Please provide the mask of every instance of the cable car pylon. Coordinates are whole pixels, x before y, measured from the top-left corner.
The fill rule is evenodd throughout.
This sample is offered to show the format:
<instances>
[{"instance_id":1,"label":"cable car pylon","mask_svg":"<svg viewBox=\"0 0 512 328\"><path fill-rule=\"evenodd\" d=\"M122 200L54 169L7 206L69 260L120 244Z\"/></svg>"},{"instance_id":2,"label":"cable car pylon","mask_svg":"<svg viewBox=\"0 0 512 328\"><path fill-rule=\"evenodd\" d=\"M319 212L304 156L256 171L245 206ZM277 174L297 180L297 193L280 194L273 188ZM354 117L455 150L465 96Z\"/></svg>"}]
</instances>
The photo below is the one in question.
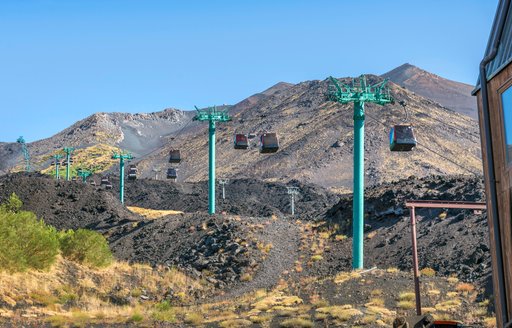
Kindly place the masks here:
<instances>
[{"instance_id":1,"label":"cable car pylon","mask_svg":"<svg viewBox=\"0 0 512 328\"><path fill-rule=\"evenodd\" d=\"M368 85L365 75L361 75L358 79L354 79L351 85L342 84L337 80L330 76L331 85L329 85L328 98L333 101L343 104L354 103L354 153L353 176L353 269L362 269L364 258L363 242L364 232L364 124L365 118L364 103L373 103L383 105L390 103L394 103L394 99L390 94L389 88L386 86L388 79L373 85Z\"/></svg>"},{"instance_id":2,"label":"cable car pylon","mask_svg":"<svg viewBox=\"0 0 512 328\"><path fill-rule=\"evenodd\" d=\"M74 148L72 147L64 147L63 150L66 154L66 181L70 181L70 173L71 155L74 150Z\"/></svg>"},{"instance_id":3,"label":"cable car pylon","mask_svg":"<svg viewBox=\"0 0 512 328\"><path fill-rule=\"evenodd\" d=\"M210 215L215 213L215 143L216 141L215 136L216 126L216 122L227 122L232 120L228 113L227 109L221 110L217 110L216 106L205 109L200 109L196 107L197 113L193 120L202 121L209 121L209 207L208 211Z\"/></svg>"},{"instance_id":4,"label":"cable car pylon","mask_svg":"<svg viewBox=\"0 0 512 328\"><path fill-rule=\"evenodd\" d=\"M120 184L120 188L119 195L121 203L124 204L124 160L129 160L133 159L131 153L123 152L116 153L114 152L112 156L112 159L119 159L120 163L120 178L119 176Z\"/></svg>"},{"instance_id":5,"label":"cable car pylon","mask_svg":"<svg viewBox=\"0 0 512 328\"><path fill-rule=\"evenodd\" d=\"M53 157L55 162L54 161L55 169L55 174L56 180L58 180L60 179L59 170L60 164L60 160L63 156L59 154L55 154Z\"/></svg>"},{"instance_id":6,"label":"cable car pylon","mask_svg":"<svg viewBox=\"0 0 512 328\"><path fill-rule=\"evenodd\" d=\"M22 135L17 139L17 143L21 144L22 148L22 152L24 157L25 165L25 170L26 172L30 172L31 170L30 159L30 155L27 148L25 140Z\"/></svg>"}]
</instances>

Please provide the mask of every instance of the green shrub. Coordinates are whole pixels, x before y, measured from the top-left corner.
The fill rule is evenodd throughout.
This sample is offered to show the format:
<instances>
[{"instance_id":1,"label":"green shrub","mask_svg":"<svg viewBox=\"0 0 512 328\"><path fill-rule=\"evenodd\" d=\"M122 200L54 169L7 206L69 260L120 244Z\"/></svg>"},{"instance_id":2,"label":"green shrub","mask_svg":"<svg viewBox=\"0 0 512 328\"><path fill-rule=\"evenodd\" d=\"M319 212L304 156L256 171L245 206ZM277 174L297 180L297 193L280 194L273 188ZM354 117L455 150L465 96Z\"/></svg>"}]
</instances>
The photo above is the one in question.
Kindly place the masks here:
<instances>
[{"instance_id":1,"label":"green shrub","mask_svg":"<svg viewBox=\"0 0 512 328\"><path fill-rule=\"evenodd\" d=\"M84 229L79 229L75 231L71 230L60 232L60 243L62 254L64 257L88 266L95 267L103 267L107 266L111 263L113 258L107 241L104 236L96 232Z\"/></svg>"},{"instance_id":2,"label":"green shrub","mask_svg":"<svg viewBox=\"0 0 512 328\"><path fill-rule=\"evenodd\" d=\"M17 197L13 194L7 203L3 204L0 209L0 270L4 270L10 272L18 272L33 269L44 270L50 268L55 261L59 250L58 232L54 228L45 224L42 220L38 220L34 213L24 211L20 211L21 203L16 201Z\"/></svg>"},{"instance_id":3,"label":"green shrub","mask_svg":"<svg viewBox=\"0 0 512 328\"><path fill-rule=\"evenodd\" d=\"M17 213L20 211L23 204L21 200L19 198L15 193L12 193L7 201L0 205L0 211L3 212Z\"/></svg>"}]
</instances>

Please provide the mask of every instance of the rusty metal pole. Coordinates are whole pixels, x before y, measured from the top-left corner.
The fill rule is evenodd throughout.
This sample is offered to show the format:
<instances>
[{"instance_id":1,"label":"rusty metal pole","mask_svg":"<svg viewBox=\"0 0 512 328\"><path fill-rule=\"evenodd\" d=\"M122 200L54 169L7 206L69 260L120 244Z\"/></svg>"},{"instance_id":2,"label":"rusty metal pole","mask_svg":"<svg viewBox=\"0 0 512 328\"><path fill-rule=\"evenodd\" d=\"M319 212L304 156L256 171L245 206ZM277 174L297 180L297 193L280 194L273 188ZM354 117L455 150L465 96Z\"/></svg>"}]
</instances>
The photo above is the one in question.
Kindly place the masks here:
<instances>
[{"instance_id":1,"label":"rusty metal pole","mask_svg":"<svg viewBox=\"0 0 512 328\"><path fill-rule=\"evenodd\" d=\"M411 215L411 227L412 247L413 263L414 277L415 289L416 307L416 311L417 315L421 315L421 300L420 293L419 270L418 258L417 247L416 224L415 211L415 207L410 207Z\"/></svg>"}]
</instances>

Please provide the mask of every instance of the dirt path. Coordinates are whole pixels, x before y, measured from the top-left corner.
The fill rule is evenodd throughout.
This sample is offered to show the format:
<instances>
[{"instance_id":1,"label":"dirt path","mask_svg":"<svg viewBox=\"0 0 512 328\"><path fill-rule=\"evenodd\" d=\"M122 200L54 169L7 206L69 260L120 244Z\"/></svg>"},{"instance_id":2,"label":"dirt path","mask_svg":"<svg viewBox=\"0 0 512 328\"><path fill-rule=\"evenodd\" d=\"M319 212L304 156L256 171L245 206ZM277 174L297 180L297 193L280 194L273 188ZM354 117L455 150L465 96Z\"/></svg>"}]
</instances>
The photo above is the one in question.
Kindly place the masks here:
<instances>
[{"instance_id":1,"label":"dirt path","mask_svg":"<svg viewBox=\"0 0 512 328\"><path fill-rule=\"evenodd\" d=\"M293 221L286 218L278 218L274 220L258 234L258 238L263 242L272 244L272 248L266 258L263 262L250 282L242 282L230 287L226 294L222 295L219 299L227 299L239 296L257 289L270 288L276 285L284 271L292 271L295 261L299 258L300 236L300 230ZM255 219L255 223L262 223L264 219Z\"/></svg>"}]
</instances>

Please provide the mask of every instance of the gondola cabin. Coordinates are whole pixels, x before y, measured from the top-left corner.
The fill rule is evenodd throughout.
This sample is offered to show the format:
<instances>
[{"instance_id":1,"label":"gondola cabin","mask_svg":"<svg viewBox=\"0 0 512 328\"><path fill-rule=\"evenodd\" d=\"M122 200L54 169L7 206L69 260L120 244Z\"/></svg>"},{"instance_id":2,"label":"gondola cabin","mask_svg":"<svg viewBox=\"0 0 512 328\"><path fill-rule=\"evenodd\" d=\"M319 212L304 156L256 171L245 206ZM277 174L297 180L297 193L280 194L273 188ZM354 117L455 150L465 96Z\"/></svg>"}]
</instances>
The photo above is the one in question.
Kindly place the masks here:
<instances>
[{"instance_id":1,"label":"gondola cabin","mask_svg":"<svg viewBox=\"0 0 512 328\"><path fill-rule=\"evenodd\" d=\"M128 174L128 179L131 180L136 180L138 171L135 165L130 165L129 171Z\"/></svg>"},{"instance_id":2,"label":"gondola cabin","mask_svg":"<svg viewBox=\"0 0 512 328\"><path fill-rule=\"evenodd\" d=\"M477 96L478 112L482 149L482 155L487 207L487 221L490 233L489 237L493 282L493 298L497 321L497 327L512 327L512 174L512 2L500 0L486 49L479 66L474 70L480 75L475 89L472 94Z\"/></svg>"},{"instance_id":3,"label":"gondola cabin","mask_svg":"<svg viewBox=\"0 0 512 328\"><path fill-rule=\"evenodd\" d=\"M260 153L274 153L278 151L279 147L279 142L278 137L276 133L264 133L260 135L259 148Z\"/></svg>"},{"instance_id":4,"label":"gondola cabin","mask_svg":"<svg viewBox=\"0 0 512 328\"><path fill-rule=\"evenodd\" d=\"M181 154L179 149L171 149L169 155L169 163L180 163L181 161Z\"/></svg>"},{"instance_id":5,"label":"gondola cabin","mask_svg":"<svg viewBox=\"0 0 512 328\"><path fill-rule=\"evenodd\" d=\"M247 135L243 134L235 134L234 139L234 149L246 149L249 147L249 143Z\"/></svg>"},{"instance_id":6,"label":"gondola cabin","mask_svg":"<svg viewBox=\"0 0 512 328\"><path fill-rule=\"evenodd\" d=\"M390 145L390 151L399 151L401 152L406 151L410 151L416 146L417 142L414 133L412 125L395 125L390 131L389 137Z\"/></svg>"},{"instance_id":7,"label":"gondola cabin","mask_svg":"<svg viewBox=\"0 0 512 328\"><path fill-rule=\"evenodd\" d=\"M167 171L167 179L169 179L176 180L177 178L177 173L176 169L172 168L169 168Z\"/></svg>"},{"instance_id":8,"label":"gondola cabin","mask_svg":"<svg viewBox=\"0 0 512 328\"><path fill-rule=\"evenodd\" d=\"M104 186L110 183L108 177L102 177L100 184L100 185Z\"/></svg>"}]
</instances>

